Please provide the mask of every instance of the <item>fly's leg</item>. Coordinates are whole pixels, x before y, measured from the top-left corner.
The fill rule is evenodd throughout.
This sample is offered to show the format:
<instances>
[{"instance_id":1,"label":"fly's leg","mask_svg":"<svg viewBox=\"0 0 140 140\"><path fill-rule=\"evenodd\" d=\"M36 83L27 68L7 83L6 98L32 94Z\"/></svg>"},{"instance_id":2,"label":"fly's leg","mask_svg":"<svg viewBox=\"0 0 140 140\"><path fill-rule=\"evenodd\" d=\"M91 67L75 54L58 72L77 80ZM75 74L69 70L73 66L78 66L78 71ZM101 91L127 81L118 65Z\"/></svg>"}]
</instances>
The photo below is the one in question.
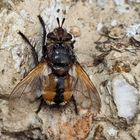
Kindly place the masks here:
<instances>
[{"instance_id":1,"label":"fly's leg","mask_svg":"<svg viewBox=\"0 0 140 140\"><path fill-rule=\"evenodd\" d=\"M39 62L38 61L38 55L36 51L34 46L30 43L29 39L21 32L19 31L18 33L23 39L30 47L34 58L35 64L36 66Z\"/></svg>"},{"instance_id":2,"label":"fly's leg","mask_svg":"<svg viewBox=\"0 0 140 140\"><path fill-rule=\"evenodd\" d=\"M40 111L44 103L45 103L43 98L42 98L42 96L39 98L38 99L40 99L40 103L38 109L36 110L36 114L38 114ZM40 98L41 98L41 99Z\"/></svg>"},{"instance_id":3,"label":"fly's leg","mask_svg":"<svg viewBox=\"0 0 140 140\"><path fill-rule=\"evenodd\" d=\"M39 15L38 17L43 29L43 33L42 46L42 53L44 57L44 53L46 52L45 47L46 49L45 45L46 47L46 32L45 23L42 17Z\"/></svg>"},{"instance_id":4,"label":"fly's leg","mask_svg":"<svg viewBox=\"0 0 140 140\"><path fill-rule=\"evenodd\" d=\"M74 47L74 45L76 41L74 39L71 43L72 50Z\"/></svg>"},{"instance_id":5,"label":"fly's leg","mask_svg":"<svg viewBox=\"0 0 140 140\"><path fill-rule=\"evenodd\" d=\"M75 112L77 116L78 114L78 110L76 101L74 97L74 95L72 95L72 100L75 108Z\"/></svg>"}]
</instances>

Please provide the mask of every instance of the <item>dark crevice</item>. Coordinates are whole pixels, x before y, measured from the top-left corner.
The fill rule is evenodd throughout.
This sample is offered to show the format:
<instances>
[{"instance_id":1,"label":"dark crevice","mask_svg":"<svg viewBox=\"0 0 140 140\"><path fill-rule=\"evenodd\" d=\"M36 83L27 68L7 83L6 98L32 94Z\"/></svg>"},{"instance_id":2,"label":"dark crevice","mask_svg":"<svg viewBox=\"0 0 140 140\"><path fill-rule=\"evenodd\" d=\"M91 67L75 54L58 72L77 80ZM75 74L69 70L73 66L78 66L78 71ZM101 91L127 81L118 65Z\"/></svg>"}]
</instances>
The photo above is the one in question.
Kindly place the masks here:
<instances>
[{"instance_id":1,"label":"dark crevice","mask_svg":"<svg viewBox=\"0 0 140 140\"><path fill-rule=\"evenodd\" d=\"M9 95L7 93L6 95L0 94L0 99L8 101L9 99Z\"/></svg>"},{"instance_id":2,"label":"dark crevice","mask_svg":"<svg viewBox=\"0 0 140 140\"><path fill-rule=\"evenodd\" d=\"M12 138L14 138L18 140L47 140L47 136L44 134L42 134L42 130L39 128L35 128L26 130L22 131L16 132L11 132L4 130L1 132L2 134L8 136Z\"/></svg>"}]
</instances>

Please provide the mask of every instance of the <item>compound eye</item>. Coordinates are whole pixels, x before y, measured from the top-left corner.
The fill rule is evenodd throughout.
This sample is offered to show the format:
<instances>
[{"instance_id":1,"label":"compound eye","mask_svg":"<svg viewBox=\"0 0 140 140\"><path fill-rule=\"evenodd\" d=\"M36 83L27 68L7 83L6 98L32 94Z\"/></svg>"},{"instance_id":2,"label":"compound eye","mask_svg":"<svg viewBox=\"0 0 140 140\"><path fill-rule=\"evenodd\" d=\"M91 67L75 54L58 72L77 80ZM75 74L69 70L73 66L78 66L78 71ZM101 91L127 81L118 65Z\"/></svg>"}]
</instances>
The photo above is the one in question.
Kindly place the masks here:
<instances>
[{"instance_id":1,"label":"compound eye","mask_svg":"<svg viewBox=\"0 0 140 140\"><path fill-rule=\"evenodd\" d=\"M63 41L70 41L72 39L72 35L68 33L63 37Z\"/></svg>"},{"instance_id":2,"label":"compound eye","mask_svg":"<svg viewBox=\"0 0 140 140\"><path fill-rule=\"evenodd\" d=\"M56 39L57 41L56 35L52 32L51 32L47 34L47 38L55 41Z\"/></svg>"}]
</instances>

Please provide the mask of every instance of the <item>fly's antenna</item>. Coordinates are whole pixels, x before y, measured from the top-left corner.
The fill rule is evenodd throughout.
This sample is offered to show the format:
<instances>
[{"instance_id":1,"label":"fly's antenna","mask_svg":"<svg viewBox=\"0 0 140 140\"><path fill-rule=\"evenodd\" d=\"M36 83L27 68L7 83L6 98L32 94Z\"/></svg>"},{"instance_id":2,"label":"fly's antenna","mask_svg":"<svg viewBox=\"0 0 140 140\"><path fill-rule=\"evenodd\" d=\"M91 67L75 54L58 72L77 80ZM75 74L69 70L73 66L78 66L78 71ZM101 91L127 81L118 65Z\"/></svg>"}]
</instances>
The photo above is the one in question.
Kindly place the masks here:
<instances>
[{"instance_id":1,"label":"fly's antenna","mask_svg":"<svg viewBox=\"0 0 140 140\"><path fill-rule=\"evenodd\" d=\"M65 19L64 17L61 23L61 26L59 27L62 27L64 23Z\"/></svg>"},{"instance_id":2,"label":"fly's antenna","mask_svg":"<svg viewBox=\"0 0 140 140\"><path fill-rule=\"evenodd\" d=\"M59 27L61 27L60 24L59 18L57 16L57 22Z\"/></svg>"},{"instance_id":3,"label":"fly's antenna","mask_svg":"<svg viewBox=\"0 0 140 140\"><path fill-rule=\"evenodd\" d=\"M57 19L58 27L61 27L61 29L65 21L65 18L62 19L61 25L60 26L60 21L58 17L55 19Z\"/></svg>"}]
</instances>

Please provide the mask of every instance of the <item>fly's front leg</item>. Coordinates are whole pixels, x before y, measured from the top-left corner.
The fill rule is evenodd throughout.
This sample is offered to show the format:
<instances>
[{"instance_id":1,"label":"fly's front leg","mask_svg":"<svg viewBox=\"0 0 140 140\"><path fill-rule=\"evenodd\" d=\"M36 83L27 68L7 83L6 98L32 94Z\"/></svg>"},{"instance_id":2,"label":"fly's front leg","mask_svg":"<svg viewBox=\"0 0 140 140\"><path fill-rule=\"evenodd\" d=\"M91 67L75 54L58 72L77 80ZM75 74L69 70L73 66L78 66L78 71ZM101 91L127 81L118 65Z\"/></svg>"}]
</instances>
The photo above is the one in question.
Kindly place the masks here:
<instances>
[{"instance_id":1,"label":"fly's front leg","mask_svg":"<svg viewBox=\"0 0 140 140\"><path fill-rule=\"evenodd\" d=\"M32 54L34 58L35 65L37 65L39 63L38 60L38 55L36 51L34 46L30 43L29 39L21 32L19 31L18 33L23 39L30 47L32 52Z\"/></svg>"},{"instance_id":2,"label":"fly's front leg","mask_svg":"<svg viewBox=\"0 0 140 140\"><path fill-rule=\"evenodd\" d=\"M38 17L43 29L43 33L42 46L42 52L43 56L46 51L45 49L46 47L45 48L46 44L46 35L47 33L46 32L45 23L42 17L39 15Z\"/></svg>"}]
</instances>

